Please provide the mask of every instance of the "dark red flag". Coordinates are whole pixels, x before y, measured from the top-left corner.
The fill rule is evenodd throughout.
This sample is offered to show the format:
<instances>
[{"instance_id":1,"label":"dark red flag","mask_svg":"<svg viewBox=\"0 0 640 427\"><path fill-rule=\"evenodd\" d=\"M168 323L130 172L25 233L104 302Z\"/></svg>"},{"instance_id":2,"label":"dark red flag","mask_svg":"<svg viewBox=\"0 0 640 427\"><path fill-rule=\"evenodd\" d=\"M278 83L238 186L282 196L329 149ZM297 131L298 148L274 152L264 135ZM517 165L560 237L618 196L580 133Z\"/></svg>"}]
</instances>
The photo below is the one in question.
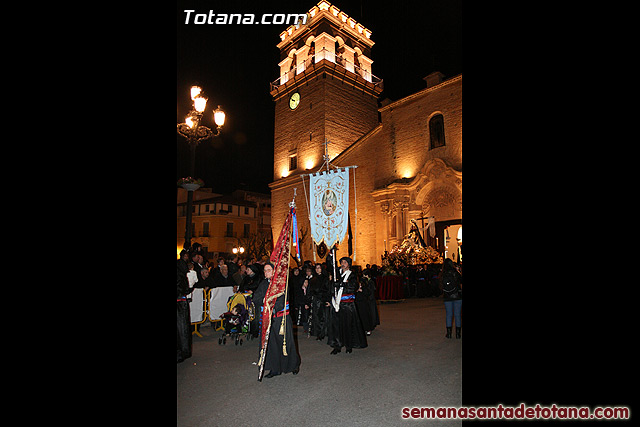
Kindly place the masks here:
<instances>
[{"instance_id":1,"label":"dark red flag","mask_svg":"<svg viewBox=\"0 0 640 427\"><path fill-rule=\"evenodd\" d=\"M270 258L271 263L275 266L273 276L271 280L265 296L263 306L260 350L259 369L259 379L261 379L264 367L264 363L269 337L273 309L277 298L285 293L289 274L289 267L291 236L291 231L292 217L295 217L295 208L291 208Z\"/></svg>"}]
</instances>

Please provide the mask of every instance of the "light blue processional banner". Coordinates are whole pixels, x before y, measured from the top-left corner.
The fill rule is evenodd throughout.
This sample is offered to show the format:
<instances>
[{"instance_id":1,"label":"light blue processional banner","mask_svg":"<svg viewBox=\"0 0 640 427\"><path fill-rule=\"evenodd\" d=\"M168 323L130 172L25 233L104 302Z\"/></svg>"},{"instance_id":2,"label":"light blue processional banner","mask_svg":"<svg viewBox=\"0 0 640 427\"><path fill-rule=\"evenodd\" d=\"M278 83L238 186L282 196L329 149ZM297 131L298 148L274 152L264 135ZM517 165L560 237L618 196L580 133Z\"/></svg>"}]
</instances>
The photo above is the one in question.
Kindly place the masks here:
<instances>
[{"instance_id":1,"label":"light blue processional banner","mask_svg":"<svg viewBox=\"0 0 640 427\"><path fill-rule=\"evenodd\" d=\"M332 171L325 171L310 175L310 209L311 235L317 246L323 241L329 250L335 243L341 243L348 229L349 176L348 168Z\"/></svg>"}]
</instances>

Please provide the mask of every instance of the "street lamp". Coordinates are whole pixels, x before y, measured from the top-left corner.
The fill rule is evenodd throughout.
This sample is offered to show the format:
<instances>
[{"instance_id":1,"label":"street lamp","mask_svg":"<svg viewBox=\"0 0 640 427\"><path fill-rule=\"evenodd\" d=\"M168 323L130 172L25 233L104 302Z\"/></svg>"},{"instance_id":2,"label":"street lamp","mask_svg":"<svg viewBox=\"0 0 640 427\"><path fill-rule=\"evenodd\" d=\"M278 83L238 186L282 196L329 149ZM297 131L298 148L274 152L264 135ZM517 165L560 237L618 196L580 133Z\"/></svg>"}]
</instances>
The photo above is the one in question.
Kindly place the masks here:
<instances>
[{"instance_id":1,"label":"street lamp","mask_svg":"<svg viewBox=\"0 0 640 427\"><path fill-rule=\"evenodd\" d=\"M220 105L218 105L218 108L213 112L214 116L214 120L217 126L220 127L224 125L225 120L226 116Z\"/></svg>"},{"instance_id":2,"label":"street lamp","mask_svg":"<svg viewBox=\"0 0 640 427\"><path fill-rule=\"evenodd\" d=\"M215 132L200 123L206 108L207 98L202 95L202 89L195 85L190 88L190 94L193 104L192 109L187 116L184 123L177 124L177 132L182 136L186 138L190 148L190 164L189 169L190 177L194 177L195 161L195 150L197 145L202 141L214 136L218 136L225 121L225 115L220 106L213 112L214 120L216 127ZM191 244L191 236L192 232L191 228L193 197L193 189L186 188L188 192L187 201L187 206L184 249L190 248Z\"/></svg>"}]
</instances>

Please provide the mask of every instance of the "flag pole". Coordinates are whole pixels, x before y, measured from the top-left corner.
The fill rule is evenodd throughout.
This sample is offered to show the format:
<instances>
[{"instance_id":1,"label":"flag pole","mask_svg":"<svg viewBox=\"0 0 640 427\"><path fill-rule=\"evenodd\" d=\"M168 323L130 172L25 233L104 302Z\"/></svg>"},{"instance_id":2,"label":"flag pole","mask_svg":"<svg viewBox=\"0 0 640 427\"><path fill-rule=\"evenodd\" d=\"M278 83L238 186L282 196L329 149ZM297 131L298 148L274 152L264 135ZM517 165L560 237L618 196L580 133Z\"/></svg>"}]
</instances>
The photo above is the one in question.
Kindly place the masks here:
<instances>
[{"instance_id":1,"label":"flag pole","mask_svg":"<svg viewBox=\"0 0 640 427\"><path fill-rule=\"evenodd\" d=\"M265 308L263 314L263 321L266 315L268 319L268 323L263 323L263 328L264 335L261 341L260 355L258 363L259 370L258 381L262 382L271 327L272 306L269 304L272 300L275 307L275 299L276 295L285 295L285 313L286 311L286 302L288 290L288 285L289 271L288 271L291 246L291 229L284 231L287 226L291 227L295 213L295 190L293 200L289 205L290 211L282 230L278 239L278 256L273 258L274 254L272 251L271 262L275 263L273 280L276 280L276 271L279 275L285 269L284 274L286 274L285 283L285 289L284 293L276 293L270 296L273 282L270 282L265 297ZM287 247L287 251L280 250L281 243L285 243L282 239L289 238L289 242ZM286 331L286 324L282 323L280 332L283 336ZM285 334L284 344L285 348L283 354L287 357L286 348L286 336ZM282 316L284 321L287 316ZM286 258L282 255L286 252Z\"/></svg>"},{"instance_id":2,"label":"flag pole","mask_svg":"<svg viewBox=\"0 0 640 427\"><path fill-rule=\"evenodd\" d=\"M284 356L288 356L286 348L286 314L282 315L282 320L281 327L279 332L283 337L283 344L282 351ZM295 213L296 206L295 200L297 193L296 188L294 188L294 196L292 201L289 205L292 216L296 214ZM286 313L286 307L288 298L288 289L289 277L289 273L287 270L287 274L285 288L285 292L284 309ZM292 228L292 236L289 242L289 256L291 256L291 244L293 237L295 234ZM300 242L296 242L297 246ZM290 308L290 314L292 311Z\"/></svg>"}]
</instances>

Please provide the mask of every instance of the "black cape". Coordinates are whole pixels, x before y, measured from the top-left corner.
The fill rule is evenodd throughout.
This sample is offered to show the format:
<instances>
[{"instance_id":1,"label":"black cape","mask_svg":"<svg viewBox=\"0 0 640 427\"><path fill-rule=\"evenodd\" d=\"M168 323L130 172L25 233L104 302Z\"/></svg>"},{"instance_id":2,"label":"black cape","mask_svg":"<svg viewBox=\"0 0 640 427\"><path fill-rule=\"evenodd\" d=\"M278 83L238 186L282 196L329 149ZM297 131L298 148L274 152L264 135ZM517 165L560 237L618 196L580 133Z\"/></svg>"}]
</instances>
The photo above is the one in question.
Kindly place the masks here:
<instances>
[{"instance_id":1,"label":"black cape","mask_svg":"<svg viewBox=\"0 0 640 427\"><path fill-rule=\"evenodd\" d=\"M276 299L272 317L266 356L265 357L264 371L270 371L274 373L285 373L292 372L300 367L300 359L293 333L293 326L290 313L282 317L276 317L276 314L284 309L285 305L285 295L282 295ZM264 279L260 284L254 295L254 301L258 300L262 307L268 286L268 280ZM285 335L279 335L283 317L286 324ZM283 343L286 335L286 343L287 357L283 353Z\"/></svg>"},{"instance_id":2,"label":"black cape","mask_svg":"<svg viewBox=\"0 0 640 427\"><path fill-rule=\"evenodd\" d=\"M311 310L311 316L310 335L315 336L320 340L324 339L327 333L327 321L330 307L326 307L326 303L330 301L331 292L330 294L328 275L324 272L319 275L316 275L312 278L310 286L312 299Z\"/></svg>"},{"instance_id":3,"label":"black cape","mask_svg":"<svg viewBox=\"0 0 640 427\"><path fill-rule=\"evenodd\" d=\"M189 303L185 298L190 292L188 285L188 280L186 276L188 269L186 262L180 259L177 262L177 351L177 362L181 362L186 359L192 356L192 336L190 328L190 312Z\"/></svg>"},{"instance_id":4,"label":"black cape","mask_svg":"<svg viewBox=\"0 0 640 427\"><path fill-rule=\"evenodd\" d=\"M375 283L372 279L367 279L363 277L361 281L362 292L356 292L356 305L364 331L372 331L376 326L380 324L378 312L375 297Z\"/></svg>"},{"instance_id":5,"label":"black cape","mask_svg":"<svg viewBox=\"0 0 640 427\"><path fill-rule=\"evenodd\" d=\"M443 301L450 301L462 299L462 292L460 286L462 282L462 276L456 269L453 262L450 258L446 258L443 264L442 271L440 277L440 285L443 291Z\"/></svg>"},{"instance_id":6,"label":"black cape","mask_svg":"<svg viewBox=\"0 0 640 427\"><path fill-rule=\"evenodd\" d=\"M348 349L355 348L367 348L367 343L366 336L357 311L356 306L354 301L341 301L339 305L339 310L337 313L332 305L329 308L329 315L327 328L328 338L328 345L335 348L340 348L344 346ZM356 293L359 287L355 273L352 271L346 283L342 281L342 278L338 275L339 281L332 283L331 289L333 296L342 285L344 288L343 295Z\"/></svg>"}]
</instances>

